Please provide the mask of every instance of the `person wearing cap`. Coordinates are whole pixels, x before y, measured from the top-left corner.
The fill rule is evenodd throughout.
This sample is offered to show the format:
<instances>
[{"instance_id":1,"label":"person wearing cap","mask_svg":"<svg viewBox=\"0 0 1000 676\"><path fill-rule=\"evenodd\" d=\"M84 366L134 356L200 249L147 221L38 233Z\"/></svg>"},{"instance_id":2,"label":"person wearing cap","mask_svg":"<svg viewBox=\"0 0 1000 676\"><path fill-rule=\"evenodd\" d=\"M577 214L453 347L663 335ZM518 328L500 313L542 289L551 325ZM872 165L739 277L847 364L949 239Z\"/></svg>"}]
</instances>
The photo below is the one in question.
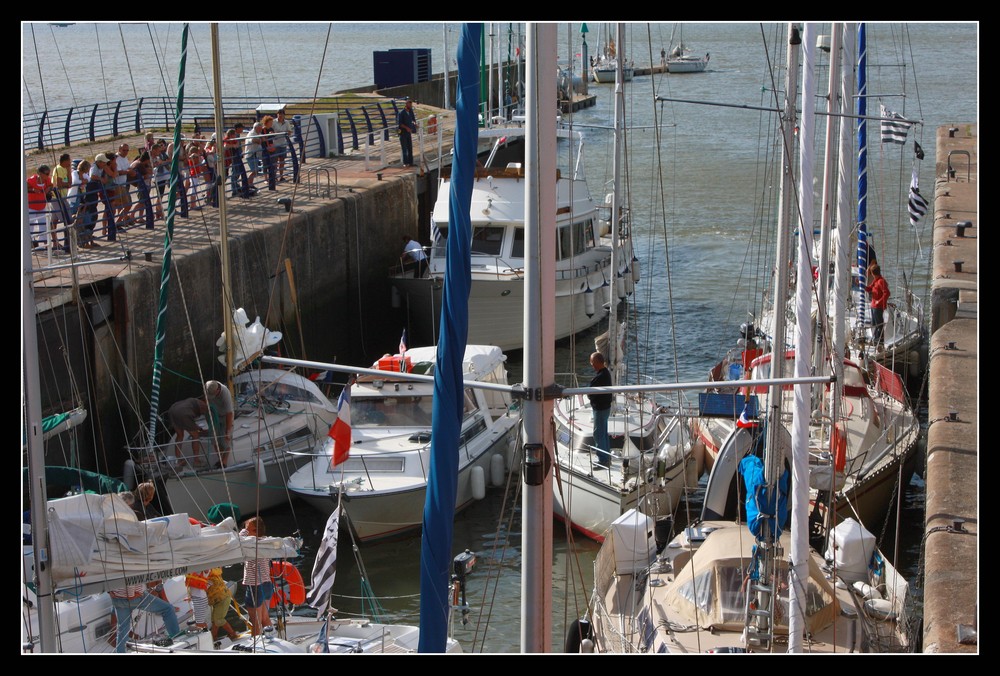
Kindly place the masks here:
<instances>
[{"instance_id":1,"label":"person wearing cap","mask_svg":"<svg viewBox=\"0 0 1000 676\"><path fill-rule=\"evenodd\" d=\"M413 155L412 136L416 131L416 120L414 112L412 99L407 96L404 107L399 113L397 117L397 121L402 154L402 161L404 166L413 166Z\"/></svg>"},{"instance_id":2,"label":"person wearing cap","mask_svg":"<svg viewBox=\"0 0 1000 676\"><path fill-rule=\"evenodd\" d=\"M232 396L228 388L217 380L208 380L205 385L206 399L211 415L207 417L210 422L210 427L216 440L220 456L220 466L226 468L231 448L234 417L234 409ZM216 428L220 422L222 427L220 436Z\"/></svg>"}]
</instances>

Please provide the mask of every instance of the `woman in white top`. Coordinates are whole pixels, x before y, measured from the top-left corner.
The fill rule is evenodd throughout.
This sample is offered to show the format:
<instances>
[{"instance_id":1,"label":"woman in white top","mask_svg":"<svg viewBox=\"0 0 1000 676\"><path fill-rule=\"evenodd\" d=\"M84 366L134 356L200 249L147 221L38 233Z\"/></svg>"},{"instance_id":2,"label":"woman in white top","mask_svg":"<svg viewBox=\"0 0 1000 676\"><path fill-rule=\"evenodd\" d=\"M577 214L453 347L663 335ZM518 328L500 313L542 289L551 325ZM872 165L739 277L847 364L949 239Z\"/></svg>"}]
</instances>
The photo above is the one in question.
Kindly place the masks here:
<instances>
[{"instance_id":1,"label":"woman in white top","mask_svg":"<svg viewBox=\"0 0 1000 676\"><path fill-rule=\"evenodd\" d=\"M90 163L86 160L81 160L75 169L70 172L70 186L67 193L67 207L70 214L76 214L79 203L81 189L84 188L89 179Z\"/></svg>"}]
</instances>

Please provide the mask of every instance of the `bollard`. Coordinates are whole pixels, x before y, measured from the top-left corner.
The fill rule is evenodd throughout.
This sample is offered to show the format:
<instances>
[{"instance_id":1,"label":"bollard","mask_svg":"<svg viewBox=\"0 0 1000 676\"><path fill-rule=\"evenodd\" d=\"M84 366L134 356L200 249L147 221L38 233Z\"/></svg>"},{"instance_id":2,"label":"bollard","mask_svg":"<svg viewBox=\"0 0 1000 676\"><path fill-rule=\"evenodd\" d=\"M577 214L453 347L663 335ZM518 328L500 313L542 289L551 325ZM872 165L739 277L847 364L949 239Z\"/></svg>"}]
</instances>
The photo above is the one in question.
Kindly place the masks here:
<instances>
[{"instance_id":1,"label":"bollard","mask_svg":"<svg viewBox=\"0 0 1000 676\"><path fill-rule=\"evenodd\" d=\"M964 238L966 228L972 227L971 221L963 221L956 223L956 236L960 238Z\"/></svg>"},{"instance_id":2,"label":"bollard","mask_svg":"<svg viewBox=\"0 0 1000 676\"><path fill-rule=\"evenodd\" d=\"M955 272L962 272L962 268L964 261L965 260L956 260L952 262L954 263Z\"/></svg>"}]
</instances>

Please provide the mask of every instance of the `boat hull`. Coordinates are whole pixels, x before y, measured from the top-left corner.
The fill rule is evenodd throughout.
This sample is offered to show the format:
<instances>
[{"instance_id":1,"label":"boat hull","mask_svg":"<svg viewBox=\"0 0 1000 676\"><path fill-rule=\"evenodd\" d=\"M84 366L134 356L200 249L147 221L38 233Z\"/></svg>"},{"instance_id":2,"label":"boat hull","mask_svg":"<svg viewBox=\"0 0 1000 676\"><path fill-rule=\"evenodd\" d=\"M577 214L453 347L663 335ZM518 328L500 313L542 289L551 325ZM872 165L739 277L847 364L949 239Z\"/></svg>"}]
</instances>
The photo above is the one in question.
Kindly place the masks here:
<instances>
[{"instance_id":1,"label":"boat hull","mask_svg":"<svg viewBox=\"0 0 1000 676\"><path fill-rule=\"evenodd\" d=\"M524 299L524 277L509 277L504 279L472 279L469 301L469 344L495 345L506 351L523 349ZM555 308L555 339L559 340L583 331L597 324L606 317L610 286L602 287L599 272L592 291L587 292L588 282L581 279L558 281ZM418 336L425 336L434 342L442 302L443 282L440 278L408 278L396 277L393 282L399 290L408 313L408 321ZM587 293L594 295L592 313L588 316Z\"/></svg>"},{"instance_id":2,"label":"boat hull","mask_svg":"<svg viewBox=\"0 0 1000 676\"><path fill-rule=\"evenodd\" d=\"M695 60L668 60L666 65L668 73L674 74L681 73L688 73L703 72L707 67L708 61L703 59Z\"/></svg>"},{"instance_id":3,"label":"boat hull","mask_svg":"<svg viewBox=\"0 0 1000 676\"><path fill-rule=\"evenodd\" d=\"M321 513L330 514L338 504L338 488L343 488L343 510L345 522L358 542L368 542L410 535L421 529L426 492L426 482L423 476L418 479L395 476L383 476L375 472L369 473L364 486L349 475L333 484L319 477L330 477L328 456L313 459L312 474L318 478L313 489L292 483L292 491ZM456 497L456 515L474 501L473 469L478 468L489 478L494 456L499 454L506 462L512 453L515 441L516 421L511 417L497 422L490 434L494 438L476 454L461 459L468 461L459 470ZM430 447L419 451L419 457L407 458L411 463L418 462L423 469L429 467ZM464 455L471 451L467 446L458 451ZM361 457L352 451L352 458ZM379 456L375 453L368 457Z\"/></svg>"}]
</instances>

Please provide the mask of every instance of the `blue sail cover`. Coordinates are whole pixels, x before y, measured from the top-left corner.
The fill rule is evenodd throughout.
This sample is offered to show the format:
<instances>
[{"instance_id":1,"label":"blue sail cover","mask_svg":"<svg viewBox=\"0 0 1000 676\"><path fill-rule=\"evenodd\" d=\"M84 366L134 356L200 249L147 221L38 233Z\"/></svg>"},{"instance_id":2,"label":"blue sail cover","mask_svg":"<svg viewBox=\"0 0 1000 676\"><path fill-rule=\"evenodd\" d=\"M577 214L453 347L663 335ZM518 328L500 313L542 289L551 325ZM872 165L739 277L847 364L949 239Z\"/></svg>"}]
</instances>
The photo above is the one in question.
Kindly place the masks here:
<instances>
[{"instance_id":1,"label":"blue sail cover","mask_svg":"<svg viewBox=\"0 0 1000 676\"><path fill-rule=\"evenodd\" d=\"M459 443L464 405L463 364L468 335L468 304L471 282L471 200L478 146L479 72L478 67L482 26L478 24L466 24L462 27L458 45L458 73L456 103L456 117L450 197L446 265L434 383L431 455L422 525L421 552L419 653L437 653L446 651L450 596L448 592L451 571L453 524L456 502Z\"/></svg>"},{"instance_id":2,"label":"blue sail cover","mask_svg":"<svg viewBox=\"0 0 1000 676\"><path fill-rule=\"evenodd\" d=\"M772 536L776 539L780 536L782 529L788 518L788 496L790 476L787 466L783 471L778 481L776 501L774 495L769 493L765 478L764 464L759 456L749 455L740 460L739 467L746 489L746 496L745 500L747 525L752 534L759 539L764 536L764 529L768 523L772 523Z\"/></svg>"},{"instance_id":3,"label":"blue sail cover","mask_svg":"<svg viewBox=\"0 0 1000 676\"><path fill-rule=\"evenodd\" d=\"M858 226L857 259L860 282L863 288L867 283L868 252L867 209L867 134L865 117L867 113L867 85L866 68L867 60L865 23L861 23L858 27L857 56L858 60L857 77L857 113L858 117L857 138L858 147L857 220ZM864 303L858 303L858 320L864 320L866 308Z\"/></svg>"}]
</instances>

